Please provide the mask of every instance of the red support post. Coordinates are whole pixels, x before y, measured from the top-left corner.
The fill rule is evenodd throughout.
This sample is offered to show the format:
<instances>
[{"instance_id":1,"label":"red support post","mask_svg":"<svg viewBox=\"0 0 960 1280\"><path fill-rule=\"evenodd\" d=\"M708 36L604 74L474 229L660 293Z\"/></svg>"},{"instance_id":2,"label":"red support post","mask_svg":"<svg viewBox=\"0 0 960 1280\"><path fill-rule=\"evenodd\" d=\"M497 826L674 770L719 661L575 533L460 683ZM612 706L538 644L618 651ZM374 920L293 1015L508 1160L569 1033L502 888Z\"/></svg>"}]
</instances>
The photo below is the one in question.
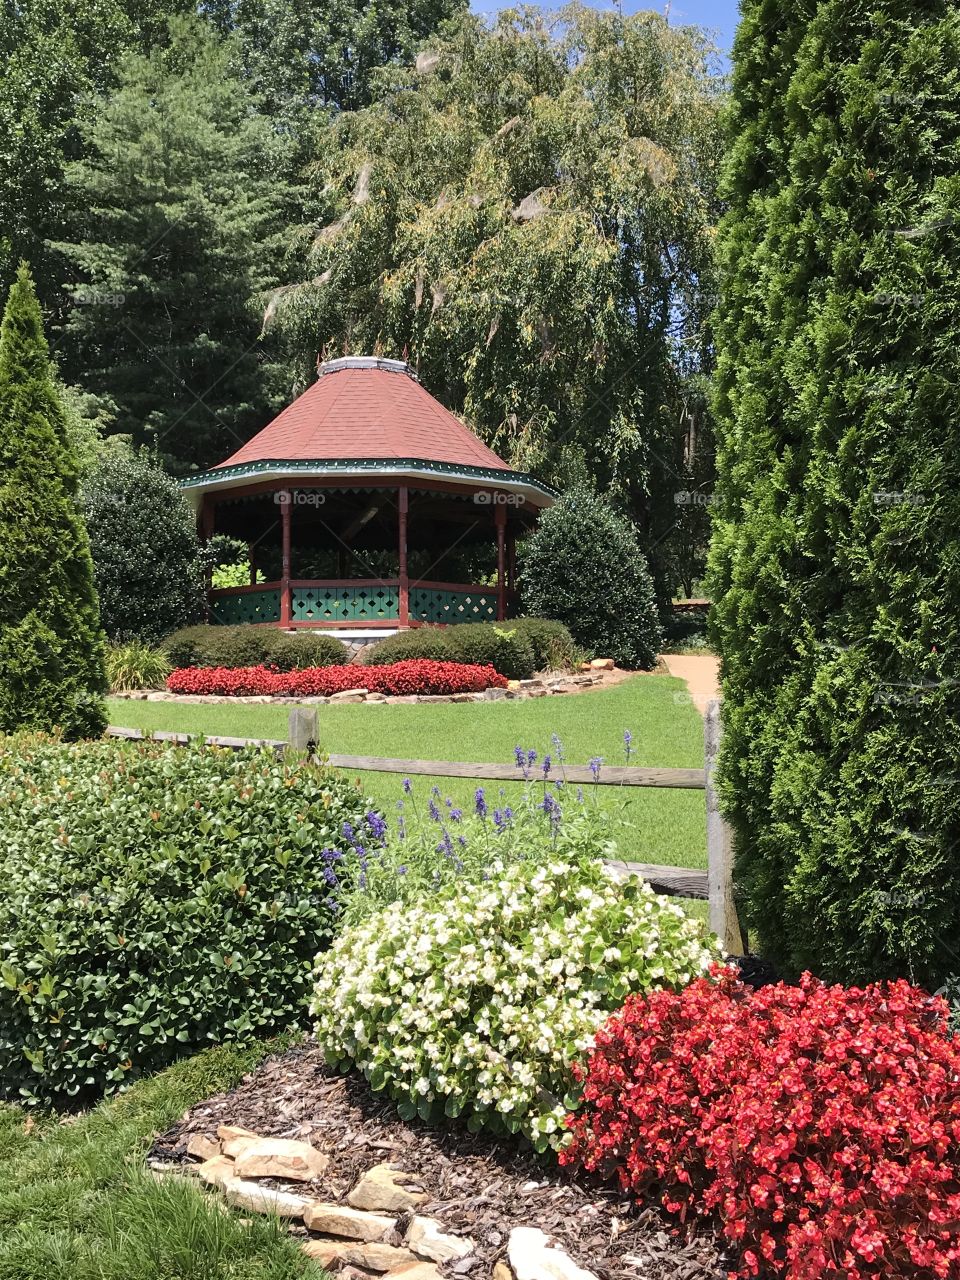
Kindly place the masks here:
<instances>
[{"instance_id":1,"label":"red support post","mask_svg":"<svg viewBox=\"0 0 960 1280\"><path fill-rule=\"evenodd\" d=\"M409 507L409 492L407 486L400 486L398 493L398 561L399 591L399 623L401 627L409 627L409 584L407 560L408 517Z\"/></svg>"},{"instance_id":2,"label":"red support post","mask_svg":"<svg viewBox=\"0 0 960 1280\"><path fill-rule=\"evenodd\" d=\"M280 495L282 535L282 561L280 599L280 625L289 628L292 618L291 569L291 518L293 501L291 490L285 490Z\"/></svg>"},{"instance_id":3,"label":"red support post","mask_svg":"<svg viewBox=\"0 0 960 1280\"><path fill-rule=\"evenodd\" d=\"M495 506L495 516L497 539L497 586L498 594L497 615L498 621L503 621L506 617L506 550L505 545L506 515L506 506L500 503Z\"/></svg>"}]
</instances>

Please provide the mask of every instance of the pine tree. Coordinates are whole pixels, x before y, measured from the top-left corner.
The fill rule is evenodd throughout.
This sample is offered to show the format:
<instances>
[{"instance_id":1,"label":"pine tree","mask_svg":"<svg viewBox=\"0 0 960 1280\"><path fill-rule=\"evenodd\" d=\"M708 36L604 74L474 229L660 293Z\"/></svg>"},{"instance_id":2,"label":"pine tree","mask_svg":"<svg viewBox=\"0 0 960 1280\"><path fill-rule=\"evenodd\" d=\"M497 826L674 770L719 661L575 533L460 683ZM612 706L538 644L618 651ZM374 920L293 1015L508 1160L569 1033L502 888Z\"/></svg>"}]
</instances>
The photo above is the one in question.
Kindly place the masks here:
<instances>
[{"instance_id":1,"label":"pine tree","mask_svg":"<svg viewBox=\"0 0 960 1280\"><path fill-rule=\"evenodd\" d=\"M727 191L731 206L720 240L725 287L720 318L716 409L720 475L712 555L715 639L721 651L726 729L720 775L738 844L738 874L761 945L782 968L856 981L901 973L928 984L960 969L960 424L957 397L960 372L960 16L946 0L881 0L869 8L828 0L788 7L756 0L746 5L735 53L735 103Z\"/></svg>"},{"instance_id":2,"label":"pine tree","mask_svg":"<svg viewBox=\"0 0 960 1280\"><path fill-rule=\"evenodd\" d=\"M0 329L0 733L19 729L60 730L69 738L100 735L106 722L103 694L105 690L104 651L89 543L76 506L77 466L68 446L63 405L56 390L33 282L26 265L22 265L11 289Z\"/></svg>"}]
</instances>

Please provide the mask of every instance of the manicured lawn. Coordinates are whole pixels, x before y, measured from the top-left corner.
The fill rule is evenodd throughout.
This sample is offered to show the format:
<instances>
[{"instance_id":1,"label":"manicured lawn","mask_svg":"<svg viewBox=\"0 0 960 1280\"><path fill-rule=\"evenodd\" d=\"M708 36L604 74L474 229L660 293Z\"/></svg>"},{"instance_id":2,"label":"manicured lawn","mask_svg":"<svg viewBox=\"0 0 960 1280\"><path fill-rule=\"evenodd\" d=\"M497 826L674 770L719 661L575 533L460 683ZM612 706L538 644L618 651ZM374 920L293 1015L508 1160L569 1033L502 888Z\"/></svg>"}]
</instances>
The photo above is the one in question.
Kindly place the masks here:
<instances>
[{"instance_id":1,"label":"manicured lawn","mask_svg":"<svg viewBox=\"0 0 960 1280\"><path fill-rule=\"evenodd\" d=\"M28 1113L18 1107L0 1105L0 1280L252 1280L322 1280L323 1272L303 1256L274 1220L254 1215L248 1220L227 1212L192 1185L173 1180L157 1183L144 1169L141 1159L155 1132L167 1128L188 1106L235 1084L278 1044L211 1050L134 1086L128 1093L75 1118Z\"/></svg>"},{"instance_id":2,"label":"manicured lawn","mask_svg":"<svg viewBox=\"0 0 960 1280\"><path fill-rule=\"evenodd\" d=\"M556 756L550 737L559 735L567 763L585 764L596 755L609 764L624 764L624 731L631 731L633 764L668 767L702 767L704 755L702 720L684 695L684 683L672 678L638 676L611 688L578 695L508 702L457 704L320 706L319 715L321 745L330 752L459 761L512 762L516 744ZM702 791L597 787L597 801L609 815L610 829L623 854L639 861L705 867L705 803ZM115 700L110 703L110 723L134 728L261 738L285 738L289 709L283 706L224 704L206 706ZM363 773L362 785L390 817L401 793L401 779L395 774ZM462 804L472 804L474 783L451 779L438 781L443 791ZM414 781L420 796L426 796L431 782L423 778ZM505 784L508 796L518 789L517 784Z\"/></svg>"}]
</instances>

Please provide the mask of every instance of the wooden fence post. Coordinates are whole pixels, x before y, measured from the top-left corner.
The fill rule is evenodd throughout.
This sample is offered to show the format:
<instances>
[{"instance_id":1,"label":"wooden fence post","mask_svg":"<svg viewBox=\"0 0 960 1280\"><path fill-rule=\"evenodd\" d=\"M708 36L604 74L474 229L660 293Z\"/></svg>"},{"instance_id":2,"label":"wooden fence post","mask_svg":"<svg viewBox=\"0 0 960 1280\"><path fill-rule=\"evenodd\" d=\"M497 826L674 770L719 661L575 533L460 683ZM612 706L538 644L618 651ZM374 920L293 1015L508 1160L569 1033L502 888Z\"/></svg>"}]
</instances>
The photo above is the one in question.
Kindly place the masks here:
<instances>
[{"instance_id":1,"label":"wooden fence post","mask_svg":"<svg viewBox=\"0 0 960 1280\"><path fill-rule=\"evenodd\" d=\"M318 713L316 707L306 706L294 706L289 713L288 748L294 751L307 751L311 745L315 747L318 741Z\"/></svg>"},{"instance_id":2,"label":"wooden fence post","mask_svg":"<svg viewBox=\"0 0 960 1280\"><path fill-rule=\"evenodd\" d=\"M718 935L729 955L743 955L747 953L747 939L738 917L734 893L734 848L733 833L720 812L714 781L714 772L722 734L721 703L720 699L710 699L705 720L705 778L706 784L709 922L711 930Z\"/></svg>"}]
</instances>

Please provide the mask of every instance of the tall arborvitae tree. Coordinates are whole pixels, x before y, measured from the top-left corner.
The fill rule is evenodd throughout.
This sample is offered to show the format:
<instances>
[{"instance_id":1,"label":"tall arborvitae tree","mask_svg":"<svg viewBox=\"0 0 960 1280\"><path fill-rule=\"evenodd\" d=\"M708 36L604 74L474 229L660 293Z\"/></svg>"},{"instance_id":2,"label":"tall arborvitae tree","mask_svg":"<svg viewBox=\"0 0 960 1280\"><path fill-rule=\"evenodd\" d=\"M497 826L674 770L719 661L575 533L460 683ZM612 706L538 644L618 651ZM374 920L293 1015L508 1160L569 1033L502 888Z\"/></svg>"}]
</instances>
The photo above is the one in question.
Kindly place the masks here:
<instances>
[{"instance_id":1,"label":"tall arborvitae tree","mask_svg":"<svg viewBox=\"0 0 960 1280\"><path fill-rule=\"evenodd\" d=\"M770 0L747 2L735 52L735 101L728 182L730 210L721 238L725 281L720 321L717 407L720 477L713 552L714 634L722 656L726 735L721 764L726 803L737 832L739 879L763 947L783 968L858 980L900 973L930 983L960 968L960 69L960 16L947 0L881 0L868 7L832 0L789 8Z\"/></svg>"},{"instance_id":2,"label":"tall arborvitae tree","mask_svg":"<svg viewBox=\"0 0 960 1280\"><path fill-rule=\"evenodd\" d=\"M0 330L0 733L25 728L62 731L69 738L100 735L106 724L104 650L88 537L76 506L77 467L68 445L63 406L54 381L32 278L24 264L11 290Z\"/></svg>"}]
</instances>

